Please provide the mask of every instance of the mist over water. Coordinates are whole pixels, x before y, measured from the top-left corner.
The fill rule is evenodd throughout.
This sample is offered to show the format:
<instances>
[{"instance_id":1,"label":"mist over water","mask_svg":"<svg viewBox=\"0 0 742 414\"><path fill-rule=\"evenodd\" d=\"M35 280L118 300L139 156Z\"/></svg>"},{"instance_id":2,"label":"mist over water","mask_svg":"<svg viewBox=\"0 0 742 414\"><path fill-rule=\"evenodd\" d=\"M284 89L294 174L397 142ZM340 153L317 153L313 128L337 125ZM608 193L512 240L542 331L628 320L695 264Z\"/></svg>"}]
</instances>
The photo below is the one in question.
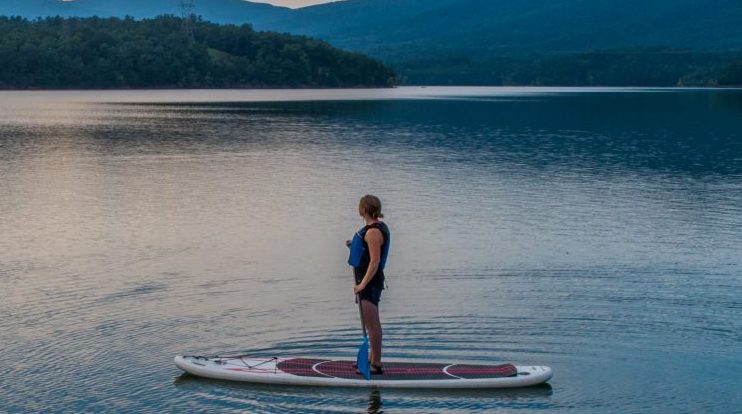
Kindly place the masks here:
<instances>
[{"instance_id":1,"label":"mist over water","mask_svg":"<svg viewBox=\"0 0 742 414\"><path fill-rule=\"evenodd\" d=\"M729 412L741 406L742 330L742 92L735 90L678 90L514 88L401 88L375 91L226 91L0 92L0 351L0 401L8 412L164 412L213 411L280 412L651 412ZM175 354L249 353L258 356L319 356L352 359L361 337L344 242L362 224L356 212L358 198L367 192L381 196L394 243L387 267L389 287L381 299L385 358L548 365L556 372L549 386L517 390L446 392L275 387L204 380L184 375L171 363Z\"/></svg>"}]
</instances>

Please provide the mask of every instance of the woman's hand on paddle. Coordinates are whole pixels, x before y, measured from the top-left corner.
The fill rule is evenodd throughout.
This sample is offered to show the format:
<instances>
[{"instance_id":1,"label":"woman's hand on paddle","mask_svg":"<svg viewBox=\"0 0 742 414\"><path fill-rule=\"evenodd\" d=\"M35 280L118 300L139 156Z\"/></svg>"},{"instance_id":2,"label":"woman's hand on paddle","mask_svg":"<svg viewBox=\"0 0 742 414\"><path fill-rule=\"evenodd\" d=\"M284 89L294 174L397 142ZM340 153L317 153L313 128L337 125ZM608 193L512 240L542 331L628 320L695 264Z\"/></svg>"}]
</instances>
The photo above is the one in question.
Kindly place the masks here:
<instances>
[{"instance_id":1,"label":"woman's hand on paddle","mask_svg":"<svg viewBox=\"0 0 742 414\"><path fill-rule=\"evenodd\" d=\"M353 289L354 294L360 294L360 292L364 290L366 286L361 284L357 284L359 285L355 285Z\"/></svg>"}]
</instances>

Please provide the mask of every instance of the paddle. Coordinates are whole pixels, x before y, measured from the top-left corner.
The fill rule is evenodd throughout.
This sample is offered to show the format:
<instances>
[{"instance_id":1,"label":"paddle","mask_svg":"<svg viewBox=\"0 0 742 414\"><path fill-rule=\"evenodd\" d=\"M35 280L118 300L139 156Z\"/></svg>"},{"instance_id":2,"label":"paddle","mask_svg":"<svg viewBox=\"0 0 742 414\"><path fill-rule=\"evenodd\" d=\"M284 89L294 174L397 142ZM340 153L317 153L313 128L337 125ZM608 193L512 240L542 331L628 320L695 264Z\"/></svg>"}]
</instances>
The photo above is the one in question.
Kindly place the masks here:
<instances>
[{"instance_id":1,"label":"paddle","mask_svg":"<svg viewBox=\"0 0 742 414\"><path fill-rule=\"evenodd\" d=\"M369 348L369 342L364 322L363 321L363 313L361 301L360 296L356 294L356 300L358 304L361 323L363 335L363 341L359 347L357 357L356 364L359 371L363 376L366 380L370 380L371 375L370 370L370 366L368 358Z\"/></svg>"}]
</instances>

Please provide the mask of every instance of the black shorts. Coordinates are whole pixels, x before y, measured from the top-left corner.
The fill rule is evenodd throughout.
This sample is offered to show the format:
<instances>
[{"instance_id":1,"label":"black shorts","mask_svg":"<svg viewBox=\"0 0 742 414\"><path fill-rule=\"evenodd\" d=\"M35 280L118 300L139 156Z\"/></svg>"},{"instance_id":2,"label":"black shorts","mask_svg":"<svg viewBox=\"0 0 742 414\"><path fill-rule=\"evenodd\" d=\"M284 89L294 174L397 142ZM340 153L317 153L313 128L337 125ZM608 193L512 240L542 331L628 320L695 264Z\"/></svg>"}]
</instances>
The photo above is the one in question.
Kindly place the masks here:
<instances>
[{"instance_id":1,"label":"black shorts","mask_svg":"<svg viewBox=\"0 0 742 414\"><path fill-rule=\"evenodd\" d=\"M377 287L371 286L366 286L359 294L361 300L366 300L372 303L377 306L380 300L382 291L383 289Z\"/></svg>"}]
</instances>

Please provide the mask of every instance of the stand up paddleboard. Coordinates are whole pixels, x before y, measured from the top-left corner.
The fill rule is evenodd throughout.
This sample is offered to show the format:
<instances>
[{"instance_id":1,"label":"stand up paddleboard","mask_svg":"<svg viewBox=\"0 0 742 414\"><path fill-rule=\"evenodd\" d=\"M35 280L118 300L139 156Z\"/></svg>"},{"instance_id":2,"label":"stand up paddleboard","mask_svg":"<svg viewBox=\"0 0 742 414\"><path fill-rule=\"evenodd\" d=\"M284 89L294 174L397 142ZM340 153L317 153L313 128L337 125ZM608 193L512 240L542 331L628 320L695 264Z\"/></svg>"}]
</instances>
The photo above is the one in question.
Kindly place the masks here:
<instances>
[{"instance_id":1,"label":"stand up paddleboard","mask_svg":"<svg viewBox=\"0 0 742 414\"><path fill-rule=\"evenodd\" d=\"M544 383L552 377L552 369L545 366L516 366L511 364L487 365L406 362L385 362L383 375L373 375L369 381L355 371L354 361L313 358L255 358L247 356L212 357L192 356L176 356L174 362L180 369L197 376L215 379L274 384L316 386L407 388L503 388L531 386Z\"/></svg>"}]
</instances>

